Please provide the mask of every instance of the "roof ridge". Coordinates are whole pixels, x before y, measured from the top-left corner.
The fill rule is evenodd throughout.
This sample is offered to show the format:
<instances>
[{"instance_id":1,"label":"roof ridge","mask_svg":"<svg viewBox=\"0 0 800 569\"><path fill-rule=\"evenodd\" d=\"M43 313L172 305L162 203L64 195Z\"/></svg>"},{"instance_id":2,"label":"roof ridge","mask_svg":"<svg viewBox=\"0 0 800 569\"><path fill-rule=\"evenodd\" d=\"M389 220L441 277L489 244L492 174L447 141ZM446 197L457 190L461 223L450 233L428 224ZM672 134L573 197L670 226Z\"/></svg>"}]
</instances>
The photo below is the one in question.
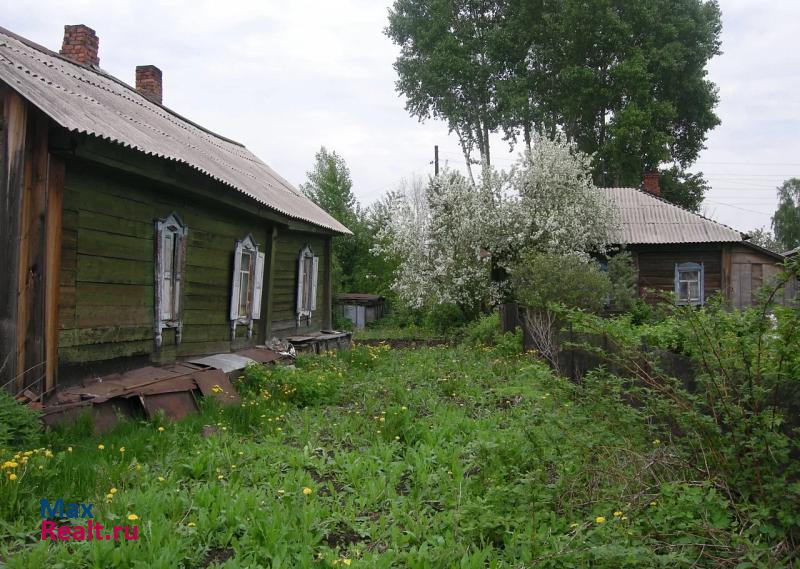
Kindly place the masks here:
<instances>
[{"instance_id":1,"label":"roof ridge","mask_svg":"<svg viewBox=\"0 0 800 569\"><path fill-rule=\"evenodd\" d=\"M705 220L721 226L738 233L741 235L743 240L749 239L749 235L745 233L718 221L708 217L702 214L675 203L671 202L660 196L657 196L645 190L641 187L629 187L619 186L618 189L633 190L648 197L690 214L695 215ZM605 189L614 189L614 187L602 188Z\"/></svg>"},{"instance_id":2,"label":"roof ridge","mask_svg":"<svg viewBox=\"0 0 800 569\"><path fill-rule=\"evenodd\" d=\"M162 103L158 103L149 99L140 93L132 86L101 68L102 67L91 64L87 65L80 64L61 54L28 39L0 26L0 34L6 35L16 40L30 48L43 53L51 57L55 57L64 62L77 67L91 71L118 84L149 103L208 134L235 145L246 148L244 144L219 134L185 117ZM102 88L99 84L94 86Z\"/></svg>"}]
</instances>

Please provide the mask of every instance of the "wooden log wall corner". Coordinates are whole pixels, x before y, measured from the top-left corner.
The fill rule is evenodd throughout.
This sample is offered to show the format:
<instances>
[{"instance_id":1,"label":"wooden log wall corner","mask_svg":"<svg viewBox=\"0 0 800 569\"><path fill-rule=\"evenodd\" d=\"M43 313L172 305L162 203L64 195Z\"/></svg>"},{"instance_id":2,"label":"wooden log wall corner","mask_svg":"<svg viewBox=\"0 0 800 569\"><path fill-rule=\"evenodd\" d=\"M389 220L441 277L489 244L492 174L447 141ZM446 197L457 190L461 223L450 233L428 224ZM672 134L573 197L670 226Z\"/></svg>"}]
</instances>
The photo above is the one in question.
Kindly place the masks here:
<instances>
[{"instance_id":1,"label":"wooden log wall corner","mask_svg":"<svg viewBox=\"0 0 800 569\"><path fill-rule=\"evenodd\" d=\"M0 90L2 101L2 124L0 128L0 265L3 269L0 273L0 386L12 393L16 393L17 365L18 288L20 259L19 252L25 154L25 146L27 115L27 103L18 95L9 89Z\"/></svg>"},{"instance_id":2,"label":"wooden log wall corner","mask_svg":"<svg viewBox=\"0 0 800 569\"><path fill-rule=\"evenodd\" d=\"M0 275L0 384L13 395L28 389L40 394L54 388L57 372L57 353L58 305L61 227L61 215L63 199L64 165L61 159L51 157L48 148L50 120L10 89L1 93L3 114L0 153L0 265L3 269Z\"/></svg>"}]
</instances>

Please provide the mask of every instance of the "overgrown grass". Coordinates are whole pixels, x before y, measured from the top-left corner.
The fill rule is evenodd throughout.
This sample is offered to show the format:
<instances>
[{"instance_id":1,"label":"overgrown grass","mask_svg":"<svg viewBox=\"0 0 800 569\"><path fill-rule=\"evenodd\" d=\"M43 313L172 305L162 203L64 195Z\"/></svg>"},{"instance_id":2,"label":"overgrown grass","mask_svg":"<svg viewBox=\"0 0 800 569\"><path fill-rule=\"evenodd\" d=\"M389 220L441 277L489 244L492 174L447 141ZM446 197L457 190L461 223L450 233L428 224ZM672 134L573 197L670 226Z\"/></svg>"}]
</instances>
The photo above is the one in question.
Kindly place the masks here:
<instances>
[{"instance_id":1,"label":"overgrown grass","mask_svg":"<svg viewBox=\"0 0 800 569\"><path fill-rule=\"evenodd\" d=\"M89 435L86 423L49 436L49 446L26 455L2 450L0 462L13 461L0 480L0 556L10 568L49 567L201 567L218 558L225 567L464 567L623 567L716 565L720 559L768 559L769 548L740 536L726 499L707 485L692 483L691 468L683 465L667 443L668 433L653 432L640 412L625 403L614 381L589 381L579 387L553 375L543 364L501 342L496 348L471 346L406 350L360 347L341 354L299 358L296 371L251 368L241 387L245 397L241 407L221 408L209 403L200 413L178 423L128 423L101 437ZM122 524L130 513L139 516L139 541L50 543L39 541L39 499L44 498L94 503L96 522ZM207 424L217 429L209 437L201 434Z\"/></svg>"}]
</instances>

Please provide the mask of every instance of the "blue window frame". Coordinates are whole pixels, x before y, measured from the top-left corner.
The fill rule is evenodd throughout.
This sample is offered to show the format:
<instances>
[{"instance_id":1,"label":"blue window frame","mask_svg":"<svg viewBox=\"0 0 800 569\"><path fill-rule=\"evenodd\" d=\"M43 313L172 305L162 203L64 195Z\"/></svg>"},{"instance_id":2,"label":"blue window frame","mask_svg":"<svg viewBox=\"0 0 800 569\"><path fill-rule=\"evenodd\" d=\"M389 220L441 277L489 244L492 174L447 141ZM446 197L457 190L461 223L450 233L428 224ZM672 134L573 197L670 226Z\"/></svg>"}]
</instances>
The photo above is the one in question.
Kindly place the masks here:
<instances>
[{"instance_id":1,"label":"blue window frame","mask_svg":"<svg viewBox=\"0 0 800 569\"><path fill-rule=\"evenodd\" d=\"M675 263L675 290L676 300L678 304L691 305L702 305L704 301L704 267L702 263L685 262L685 263Z\"/></svg>"}]
</instances>

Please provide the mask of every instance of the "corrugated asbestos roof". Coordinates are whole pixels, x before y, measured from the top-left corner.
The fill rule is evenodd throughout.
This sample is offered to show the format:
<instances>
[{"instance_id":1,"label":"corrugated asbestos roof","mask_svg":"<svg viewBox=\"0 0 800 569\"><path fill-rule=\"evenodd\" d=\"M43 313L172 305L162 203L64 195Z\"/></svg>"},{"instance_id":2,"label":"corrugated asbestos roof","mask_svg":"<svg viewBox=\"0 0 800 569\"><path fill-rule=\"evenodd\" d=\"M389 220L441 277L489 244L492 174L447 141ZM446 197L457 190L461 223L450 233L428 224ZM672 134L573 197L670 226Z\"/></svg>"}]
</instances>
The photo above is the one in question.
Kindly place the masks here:
<instances>
[{"instance_id":1,"label":"corrugated asbestos roof","mask_svg":"<svg viewBox=\"0 0 800 569\"><path fill-rule=\"evenodd\" d=\"M310 200L243 146L211 132L138 94L134 89L99 69L79 65L0 27L0 78L60 125L71 131L92 135L155 156L183 163L240 192L279 213L338 233L349 234L349 230Z\"/></svg>"},{"instance_id":2,"label":"corrugated asbestos roof","mask_svg":"<svg viewBox=\"0 0 800 569\"><path fill-rule=\"evenodd\" d=\"M624 244L659 244L741 242L744 238L743 234L727 226L675 205L636 188L600 188L619 209L622 225L620 239Z\"/></svg>"}]
</instances>

